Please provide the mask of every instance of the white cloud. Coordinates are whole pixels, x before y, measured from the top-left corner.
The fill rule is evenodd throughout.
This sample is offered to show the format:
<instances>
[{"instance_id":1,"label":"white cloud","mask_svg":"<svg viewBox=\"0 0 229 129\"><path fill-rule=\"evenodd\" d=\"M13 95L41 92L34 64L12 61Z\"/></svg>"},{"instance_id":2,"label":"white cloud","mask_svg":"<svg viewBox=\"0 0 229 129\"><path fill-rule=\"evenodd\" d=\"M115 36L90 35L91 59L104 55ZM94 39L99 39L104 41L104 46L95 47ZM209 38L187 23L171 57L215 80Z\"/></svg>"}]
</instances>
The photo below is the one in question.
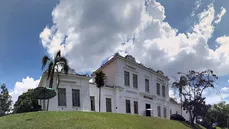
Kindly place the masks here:
<instances>
[{"instance_id":1,"label":"white cloud","mask_svg":"<svg viewBox=\"0 0 229 129\"><path fill-rule=\"evenodd\" d=\"M217 16L217 20L215 20L216 25L217 24L221 21L223 15L224 16L226 12L226 9L222 7L221 6L221 11Z\"/></svg>"},{"instance_id":2,"label":"white cloud","mask_svg":"<svg viewBox=\"0 0 229 129\"><path fill-rule=\"evenodd\" d=\"M176 98L176 94L175 94L174 90L170 89L169 92L169 97L174 98Z\"/></svg>"},{"instance_id":3,"label":"white cloud","mask_svg":"<svg viewBox=\"0 0 229 129\"><path fill-rule=\"evenodd\" d=\"M229 100L225 99L229 97L229 94L212 94L208 96L206 96L206 103L209 104L216 104L223 101L227 101Z\"/></svg>"},{"instance_id":4,"label":"white cloud","mask_svg":"<svg viewBox=\"0 0 229 129\"><path fill-rule=\"evenodd\" d=\"M191 14L191 16L194 16L195 15L197 10L198 10L202 3L202 1L200 0L196 0L195 2L195 6Z\"/></svg>"},{"instance_id":5,"label":"white cloud","mask_svg":"<svg viewBox=\"0 0 229 129\"><path fill-rule=\"evenodd\" d=\"M216 41L219 47L215 50L210 49L208 45L208 40L211 38L217 24L221 22L221 18L227 10L223 8L219 14L215 14L214 4L210 4L204 11L198 14L199 19L189 32L185 33L178 33L177 29L171 27L170 24L164 21L166 16L164 7L158 2L151 0L148 2L137 0L124 0L111 1L103 0L91 1L69 0L62 0L55 8L52 13L53 21L53 27L45 27L44 31L40 34L40 37L44 48L46 48L49 54L52 55L59 49L61 49L69 60L70 66L78 72L82 72L94 70L99 67L101 61L118 51L121 51L132 55L142 63L154 69L159 69L169 76L174 76L178 71L182 72L186 72L192 69L195 70L211 69L217 72L218 75L224 75L229 73L229 51L225 51L229 44L227 36L219 37ZM201 0L195 4L198 6L201 4Z\"/></svg>"},{"instance_id":6,"label":"white cloud","mask_svg":"<svg viewBox=\"0 0 229 129\"><path fill-rule=\"evenodd\" d=\"M10 94L12 97L13 103L15 103L20 95L25 92L27 92L28 89L36 88L38 86L40 79L36 80L33 80L35 79L29 77L28 75L25 79L24 77L21 82L17 82L16 81L15 86L13 90L13 91L10 92Z\"/></svg>"},{"instance_id":7,"label":"white cloud","mask_svg":"<svg viewBox=\"0 0 229 129\"><path fill-rule=\"evenodd\" d=\"M177 71L186 72L192 69L196 70L205 69L212 69L218 73L218 75L221 75L229 73L229 70L224 66L229 66L229 62L224 58L220 58L221 53L227 54L228 52L220 50L224 47L221 44L215 51L209 48L207 42L211 37L214 30L214 24L213 26L215 15L215 10L213 4L210 4L206 10L199 14L199 23L195 24L191 32L185 33L177 33L176 29L172 28L169 24L163 21L158 21L158 25L153 22L150 23L154 25L150 26L151 33L146 29L139 32L137 37L134 43L129 43L122 48L133 55L142 62L148 66L152 67L155 69L160 69L164 71L167 75L172 76L176 75ZM145 30L147 34L151 34L151 37L145 35Z\"/></svg>"},{"instance_id":8,"label":"white cloud","mask_svg":"<svg viewBox=\"0 0 229 129\"><path fill-rule=\"evenodd\" d=\"M224 87L220 90L225 92L229 91L229 87Z\"/></svg>"},{"instance_id":9,"label":"white cloud","mask_svg":"<svg viewBox=\"0 0 229 129\"><path fill-rule=\"evenodd\" d=\"M141 20L141 14L142 8L144 1L135 0L115 1L100 0L96 1L65 0L61 0L52 13L54 23L52 27L46 27L40 35L43 47L47 49L48 53L53 56L58 49L61 49L66 55L69 60L70 66L74 68L76 71L81 72L94 70L99 67L101 61L116 52L116 47L120 45L123 40L126 40L126 37L131 36L136 27L140 24ZM161 15L155 15L155 17L160 18ZM156 9L155 11L161 11L159 10Z\"/></svg>"}]
</instances>

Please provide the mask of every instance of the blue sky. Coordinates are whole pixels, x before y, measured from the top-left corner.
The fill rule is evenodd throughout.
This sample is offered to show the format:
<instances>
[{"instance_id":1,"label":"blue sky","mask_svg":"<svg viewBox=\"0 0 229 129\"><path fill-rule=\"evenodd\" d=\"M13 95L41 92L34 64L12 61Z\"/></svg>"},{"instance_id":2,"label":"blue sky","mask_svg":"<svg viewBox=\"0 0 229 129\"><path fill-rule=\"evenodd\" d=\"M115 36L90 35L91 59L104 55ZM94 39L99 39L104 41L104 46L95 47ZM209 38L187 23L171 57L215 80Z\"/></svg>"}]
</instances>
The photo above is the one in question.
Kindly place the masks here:
<instances>
[{"instance_id":1,"label":"blue sky","mask_svg":"<svg viewBox=\"0 0 229 129\"><path fill-rule=\"evenodd\" d=\"M47 54L45 50L42 46L39 37L40 33L46 25L51 24L52 20L51 13L53 8L54 8L58 1L52 0L45 2L38 0L32 0L34 1L26 0L11 0L7 1L2 1L0 5L0 13L1 17L0 24L0 61L1 59L0 68L0 77L1 82L5 82L9 88L12 89L17 81L19 81L27 76L29 76L38 79L41 75L42 71L41 70L41 59L44 54Z\"/></svg>"},{"instance_id":2,"label":"blue sky","mask_svg":"<svg viewBox=\"0 0 229 129\"><path fill-rule=\"evenodd\" d=\"M228 24L229 22L229 16L228 12L224 13L219 23L213 23L217 20L217 15L221 13L222 9L229 10L229 0L201 0L193 1L175 0L171 1L159 0L149 3L148 12L143 11L143 2L135 1L130 3L119 1L105 1L87 2L83 3L79 1L69 0L51 0L47 1L35 0L9 0L0 2L0 14L1 18L0 23L0 82L4 82L12 93L14 98L29 88L35 87L38 83L42 73L41 66L41 59L43 55L48 55L52 56L57 50L61 49L63 53L69 60L70 66L80 73L89 72L94 70L100 66L103 61L114 53L120 51L124 51L135 56L140 61L147 66L163 70L170 76L174 75L178 70L186 72L190 69L197 69L210 68L219 73L220 77L217 83L219 91L224 87L228 88L229 71L229 63L225 58L229 56L225 56L221 61L215 55L212 63L208 59L205 64L201 60L207 59L213 55L202 55L202 51L198 51L198 47L189 46L190 49L196 49L198 55L192 55L190 60L185 60L189 58L190 54L182 54L181 48L175 48L171 47L171 51L167 52L169 46L167 41L175 42L178 40L177 44L182 44L180 39L183 39L180 34L194 33L195 25L200 25L197 29L203 36L194 38L203 40L202 37L207 40L208 52L212 50L214 51L219 47L218 42L229 42L226 38L229 34ZM213 30L203 30L201 23L206 24L208 20L213 20L208 26L212 26ZM136 35L136 41L127 43L125 38L131 38ZM227 90L223 91L223 100L229 100ZM141 21L142 16L141 12L145 13L147 17L156 20L153 22L144 17ZM146 49L141 43L144 42L149 45ZM214 11L214 20L211 19L211 11ZM215 41L224 35L227 36L219 41ZM209 19L200 19L201 14ZM218 68L216 64L221 65L221 63L226 65ZM190 66L183 67L186 63L182 62L187 62ZM112 7L116 11L109 11ZM189 43L190 38L184 41ZM149 28L141 27L143 24ZM162 55L165 59L159 59ZM168 36L162 36L166 34L171 34ZM165 60L171 60L171 62L166 62ZM206 36L205 33L211 34ZM120 43L126 42L125 45ZM224 55L229 54L224 52ZM225 67L228 67L227 71Z\"/></svg>"}]
</instances>

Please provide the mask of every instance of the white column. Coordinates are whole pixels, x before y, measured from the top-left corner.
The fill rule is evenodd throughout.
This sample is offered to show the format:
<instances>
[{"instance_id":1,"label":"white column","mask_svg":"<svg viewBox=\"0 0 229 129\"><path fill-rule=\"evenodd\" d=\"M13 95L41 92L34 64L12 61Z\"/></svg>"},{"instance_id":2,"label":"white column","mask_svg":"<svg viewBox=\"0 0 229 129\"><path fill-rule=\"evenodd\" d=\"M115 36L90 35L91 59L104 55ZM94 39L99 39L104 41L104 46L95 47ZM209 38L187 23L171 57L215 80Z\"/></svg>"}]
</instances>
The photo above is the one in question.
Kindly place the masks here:
<instances>
[{"instance_id":1,"label":"white column","mask_svg":"<svg viewBox=\"0 0 229 129\"><path fill-rule=\"evenodd\" d=\"M118 113L119 113L119 107L120 109L119 104L119 89L116 89L115 93L116 92L114 99L115 97L115 112Z\"/></svg>"}]
</instances>

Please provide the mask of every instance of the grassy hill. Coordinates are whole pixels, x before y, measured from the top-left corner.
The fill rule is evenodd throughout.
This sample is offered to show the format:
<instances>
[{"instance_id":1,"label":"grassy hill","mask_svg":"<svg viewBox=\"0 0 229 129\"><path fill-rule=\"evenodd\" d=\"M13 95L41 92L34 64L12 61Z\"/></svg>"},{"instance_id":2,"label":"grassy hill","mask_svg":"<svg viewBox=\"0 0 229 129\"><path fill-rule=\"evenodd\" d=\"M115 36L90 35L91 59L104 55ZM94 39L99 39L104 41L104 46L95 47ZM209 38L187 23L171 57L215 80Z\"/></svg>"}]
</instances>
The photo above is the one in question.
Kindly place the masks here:
<instances>
[{"instance_id":1,"label":"grassy hill","mask_svg":"<svg viewBox=\"0 0 229 129\"><path fill-rule=\"evenodd\" d=\"M163 119L146 117L142 116L134 115L120 114L106 113L84 112L73 111L69 112L38 112L18 114L5 116L4 117L0 117L0 128L3 129L189 129L191 128L184 124L177 121L167 120Z\"/></svg>"}]
</instances>

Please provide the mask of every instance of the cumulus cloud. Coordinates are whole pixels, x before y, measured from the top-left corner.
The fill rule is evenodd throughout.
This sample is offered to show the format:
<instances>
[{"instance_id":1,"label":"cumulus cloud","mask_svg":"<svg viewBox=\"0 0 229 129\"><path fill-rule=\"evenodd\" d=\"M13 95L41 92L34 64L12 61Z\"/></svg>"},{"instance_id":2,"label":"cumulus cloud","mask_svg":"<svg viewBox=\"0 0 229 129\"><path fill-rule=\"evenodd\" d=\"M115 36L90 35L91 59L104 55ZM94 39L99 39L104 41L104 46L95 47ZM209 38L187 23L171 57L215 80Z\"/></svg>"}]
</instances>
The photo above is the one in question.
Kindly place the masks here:
<instances>
[{"instance_id":1,"label":"cumulus cloud","mask_svg":"<svg viewBox=\"0 0 229 129\"><path fill-rule=\"evenodd\" d=\"M221 6L221 11L217 16L217 20L215 20L216 25L217 24L221 21L223 15L224 16L226 12L226 9L222 7Z\"/></svg>"},{"instance_id":2,"label":"cumulus cloud","mask_svg":"<svg viewBox=\"0 0 229 129\"><path fill-rule=\"evenodd\" d=\"M228 102L227 98L229 97L229 94L212 94L214 95L210 95L206 97L206 103L209 104L216 104L220 102L224 101Z\"/></svg>"},{"instance_id":3,"label":"cumulus cloud","mask_svg":"<svg viewBox=\"0 0 229 129\"><path fill-rule=\"evenodd\" d=\"M101 61L107 57L112 55L116 51L116 47L120 45L128 36L132 34L141 21L141 13L144 2L139 0L111 1L103 0L93 1L89 0L85 1L75 0L61 0L52 13L53 19L53 27L46 27L40 35L43 47L47 49L48 53L53 56L57 50L61 49L65 54L69 60L70 66L80 72L89 71L94 70L99 67ZM160 18L161 15L156 13L155 17ZM157 11L159 12L161 10L156 8L153 12Z\"/></svg>"},{"instance_id":4,"label":"cumulus cloud","mask_svg":"<svg viewBox=\"0 0 229 129\"><path fill-rule=\"evenodd\" d=\"M22 81L16 82L15 86L13 90L13 91L10 92L10 94L12 97L13 103L15 103L20 95L25 92L27 92L28 89L36 88L38 86L40 79L36 80L28 76L27 77L22 79Z\"/></svg>"},{"instance_id":5,"label":"cumulus cloud","mask_svg":"<svg viewBox=\"0 0 229 129\"><path fill-rule=\"evenodd\" d=\"M212 34L214 31L214 24L213 26L215 12L213 4L210 4L206 10L199 14L199 22L193 26L192 32L184 33L177 33L176 29L174 29L167 23L163 21L159 21L158 20L159 24L153 26L152 29L155 33L151 32L152 35L158 35L158 37L146 38L144 35L141 35L142 32L140 32L139 38L136 39L134 43L130 43L124 47L124 49L139 59L145 64L154 68L163 70L167 74L171 76L176 75L177 71L186 72L191 69L197 70L206 69L212 69L220 75L226 74L229 72L224 65L229 66L229 62L223 58L219 58L222 52L223 45L220 45L219 49L215 50L210 49L207 43L209 38L211 38ZM223 52L227 57L229 52Z\"/></svg>"},{"instance_id":6,"label":"cumulus cloud","mask_svg":"<svg viewBox=\"0 0 229 129\"><path fill-rule=\"evenodd\" d=\"M194 16L196 12L199 8L201 6L202 2L201 0L196 0L195 2L195 6L191 14L191 16Z\"/></svg>"},{"instance_id":7,"label":"cumulus cloud","mask_svg":"<svg viewBox=\"0 0 229 129\"><path fill-rule=\"evenodd\" d=\"M47 49L48 53L53 56L57 50L61 49L65 54L69 60L70 66L80 72L94 70L99 67L101 61L110 56L115 52L120 51L124 51L135 56L141 62L146 65L154 68L163 70L167 75L173 75L178 71L185 72L191 69L198 69L209 68L214 70L223 75L229 72L226 68L229 64L228 60L225 59L228 55L228 52L222 51L223 47L221 43L215 51L210 49L207 43L209 39L214 31L214 27L213 23L217 20L219 16L223 17L224 8L216 17L213 4L210 4L206 10L199 14L199 22L192 27L192 31L187 33L177 33L176 29L171 27L168 23L164 21L165 17L165 9L161 4L153 0L145 2L143 1L115 1L117 2L100 0L98 1L86 1L84 2L72 0L61 0L52 13L53 19L53 27L45 27L43 32L40 35L43 47Z\"/></svg>"},{"instance_id":8,"label":"cumulus cloud","mask_svg":"<svg viewBox=\"0 0 229 129\"><path fill-rule=\"evenodd\" d=\"M219 47L215 50L210 49L208 45L208 40L211 38L217 24L220 23L222 16L226 13L226 9L222 8L220 13L216 15L213 3L208 6L204 11L198 14L198 20L194 26L186 33L178 33L178 30L170 26L171 25L163 20L166 18L164 6L154 0L124 0L111 1L103 0L99 0L95 1L91 0L82 1L78 0L60 0L60 2L52 12L53 24L51 27L45 27L43 31L40 35L43 47L47 50L50 55L53 56L57 50L61 50L68 59L71 67L75 69L78 72L92 71L99 67L102 61L116 52L120 51L135 56L138 61L152 68L163 70L168 76L174 76L178 71L182 72L186 72L191 69L196 70L211 69L217 72L218 75L224 75L229 73L229 51L224 50L229 45L227 36L217 38L216 43L217 41ZM201 1L199 0L196 5L201 6Z\"/></svg>"},{"instance_id":9,"label":"cumulus cloud","mask_svg":"<svg viewBox=\"0 0 229 129\"><path fill-rule=\"evenodd\" d=\"M225 92L229 91L229 87L224 87L220 90Z\"/></svg>"}]
</instances>

